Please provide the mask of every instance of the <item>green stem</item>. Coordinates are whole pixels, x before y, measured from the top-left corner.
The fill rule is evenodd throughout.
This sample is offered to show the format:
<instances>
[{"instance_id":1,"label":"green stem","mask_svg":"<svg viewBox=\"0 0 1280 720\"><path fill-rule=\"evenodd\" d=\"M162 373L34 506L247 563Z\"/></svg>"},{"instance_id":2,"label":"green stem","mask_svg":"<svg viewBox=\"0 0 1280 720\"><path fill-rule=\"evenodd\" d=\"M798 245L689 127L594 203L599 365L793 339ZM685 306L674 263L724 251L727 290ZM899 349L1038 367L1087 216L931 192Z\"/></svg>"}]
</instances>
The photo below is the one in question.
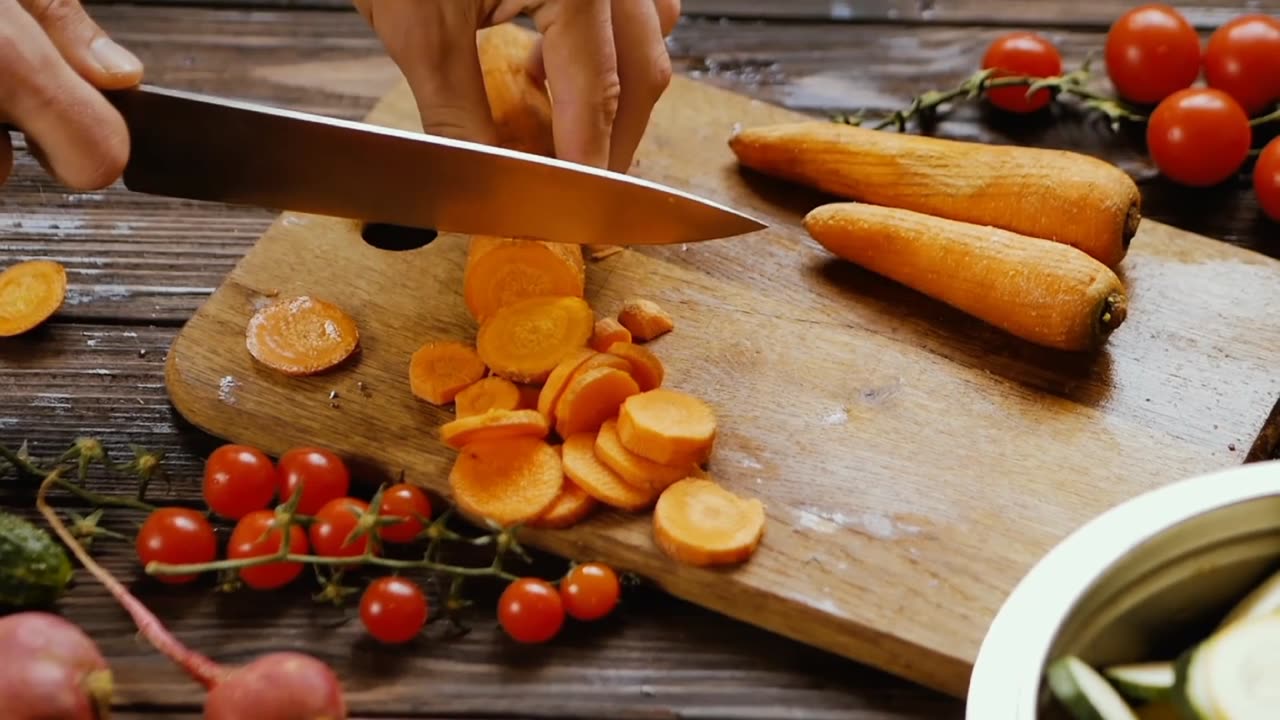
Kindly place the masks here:
<instances>
[{"instance_id":1,"label":"green stem","mask_svg":"<svg viewBox=\"0 0 1280 720\"><path fill-rule=\"evenodd\" d=\"M148 512L156 510L154 506L131 497L123 496L111 496L101 495L87 490L76 484L59 477L55 480L55 484L62 489L97 507L117 507L128 508Z\"/></svg>"},{"instance_id":2,"label":"green stem","mask_svg":"<svg viewBox=\"0 0 1280 720\"><path fill-rule=\"evenodd\" d=\"M0 443L0 456L20 472L30 476L39 477L44 477L46 473L27 460L22 457L16 452L4 445Z\"/></svg>"},{"instance_id":3,"label":"green stem","mask_svg":"<svg viewBox=\"0 0 1280 720\"><path fill-rule=\"evenodd\" d=\"M1277 108L1276 110L1268 114L1255 118L1249 122L1251 126L1256 126L1272 122L1280 121L1280 108Z\"/></svg>"},{"instance_id":4,"label":"green stem","mask_svg":"<svg viewBox=\"0 0 1280 720\"><path fill-rule=\"evenodd\" d=\"M476 577L494 577L510 581L517 579L515 575L503 571L497 564L481 568L450 565L427 560L401 560L369 555L354 558L346 557L330 557L290 553L286 552L247 558L191 564L170 564L152 561L144 569L150 575L183 575L232 570L279 562L307 563L314 565L339 566L365 564L394 569L419 569L457 576Z\"/></svg>"}]
</instances>

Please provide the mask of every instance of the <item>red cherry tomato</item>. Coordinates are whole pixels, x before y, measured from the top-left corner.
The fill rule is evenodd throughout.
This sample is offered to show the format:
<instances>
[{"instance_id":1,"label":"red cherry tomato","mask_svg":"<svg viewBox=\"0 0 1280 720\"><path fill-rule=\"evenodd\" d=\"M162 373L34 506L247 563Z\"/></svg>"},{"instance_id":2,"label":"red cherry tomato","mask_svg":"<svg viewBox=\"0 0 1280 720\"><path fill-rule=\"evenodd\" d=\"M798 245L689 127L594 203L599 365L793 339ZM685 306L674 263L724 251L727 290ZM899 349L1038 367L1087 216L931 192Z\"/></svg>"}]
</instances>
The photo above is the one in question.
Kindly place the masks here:
<instances>
[{"instance_id":1,"label":"red cherry tomato","mask_svg":"<svg viewBox=\"0 0 1280 720\"><path fill-rule=\"evenodd\" d=\"M609 566L599 563L587 563L574 567L561 584L560 592L563 604L568 615L576 619L586 621L596 620L607 616L618 604L621 592L621 586L617 575Z\"/></svg>"},{"instance_id":2,"label":"red cherry tomato","mask_svg":"<svg viewBox=\"0 0 1280 720\"><path fill-rule=\"evenodd\" d=\"M170 564L188 564L211 562L217 557L217 545L213 528L202 513L188 508L169 507L157 509L150 513L138 532L135 542L135 549L139 560L144 567L152 561ZM154 575L158 581L168 584L180 584L195 580L198 575Z\"/></svg>"},{"instance_id":3,"label":"red cherry tomato","mask_svg":"<svg viewBox=\"0 0 1280 720\"><path fill-rule=\"evenodd\" d=\"M998 69L992 77L1013 76L1025 76L1039 78L1061 75L1062 69L1062 59L1056 47L1042 36L1029 32L1014 32L997 37L987 49L982 62L982 69ZM997 107L1014 113L1029 113L1044 108L1053 100L1048 89L1038 90L1028 98L1026 85L990 89L986 93L987 99Z\"/></svg>"},{"instance_id":4,"label":"red cherry tomato","mask_svg":"<svg viewBox=\"0 0 1280 720\"><path fill-rule=\"evenodd\" d=\"M268 510L257 510L243 517L234 528L228 542L227 555L228 559L239 559L259 557L279 552L283 541L283 534L276 523L274 511ZM286 562L273 562L239 569L239 578L249 587L262 590L278 588L288 584L298 577L303 569L302 563ZM290 525L290 553L306 555L309 551L306 533L300 525Z\"/></svg>"},{"instance_id":5,"label":"red cherry tomato","mask_svg":"<svg viewBox=\"0 0 1280 720\"><path fill-rule=\"evenodd\" d=\"M561 596L551 584L537 578L521 578L508 585L499 598L498 619L505 632L517 642L530 644L546 642L557 635L564 623L565 612Z\"/></svg>"},{"instance_id":6,"label":"red cherry tomato","mask_svg":"<svg viewBox=\"0 0 1280 720\"><path fill-rule=\"evenodd\" d=\"M404 543L411 542L423 529L424 523L430 520L432 511L429 499L421 489L407 483L401 483L388 487L383 493L379 512L382 517L393 517L402 518L401 522L380 526L379 531L380 538L389 542Z\"/></svg>"},{"instance_id":7,"label":"red cherry tomato","mask_svg":"<svg viewBox=\"0 0 1280 720\"><path fill-rule=\"evenodd\" d=\"M428 602L422 590L414 583L401 577L390 576L377 579L370 583L362 597L360 607L361 620L368 633L381 642L389 644L397 644L407 642L417 636L428 620Z\"/></svg>"},{"instance_id":8,"label":"red cherry tomato","mask_svg":"<svg viewBox=\"0 0 1280 720\"><path fill-rule=\"evenodd\" d=\"M1251 14L1237 17L1218 28L1210 37L1205 51L1205 76L1209 86L1223 90L1236 99L1250 116L1258 114L1280 98L1280 19L1262 14Z\"/></svg>"},{"instance_id":9,"label":"red cherry tomato","mask_svg":"<svg viewBox=\"0 0 1280 720\"><path fill-rule=\"evenodd\" d=\"M1105 59L1108 75L1119 96L1136 103L1154 104L1177 91L1191 86L1199 76L1201 65L1201 43L1195 28L1176 10L1165 4L1144 4L1125 13L1110 27L1105 44Z\"/></svg>"},{"instance_id":10,"label":"red cherry tomato","mask_svg":"<svg viewBox=\"0 0 1280 720\"><path fill-rule=\"evenodd\" d=\"M1248 118L1238 104L1227 93L1211 88L1190 88L1174 93L1159 104L1149 119L1147 131L1148 152L1160 171L1170 179L1180 184L1199 187L1215 185L1224 181L1239 170L1247 158L1252 137Z\"/></svg>"},{"instance_id":11,"label":"red cherry tomato","mask_svg":"<svg viewBox=\"0 0 1280 720\"><path fill-rule=\"evenodd\" d=\"M229 444L217 448L206 461L203 480L203 496L206 503L213 512L225 518L237 520L253 511L267 507L275 496L277 485L275 470L269 458L261 450L243 445Z\"/></svg>"},{"instance_id":12,"label":"red cherry tomato","mask_svg":"<svg viewBox=\"0 0 1280 720\"><path fill-rule=\"evenodd\" d=\"M297 506L297 512L304 515L313 515L328 501L345 496L349 492L350 474L345 462L333 452L321 448L301 447L286 451L278 460L277 467L281 503L288 502L299 487L303 490Z\"/></svg>"},{"instance_id":13,"label":"red cherry tomato","mask_svg":"<svg viewBox=\"0 0 1280 720\"><path fill-rule=\"evenodd\" d=\"M312 548L316 554L327 557L356 557L364 554L369 541L368 533L356 539L350 537L360 519L369 509L367 502L352 498L344 497L329 501L316 513L309 532Z\"/></svg>"},{"instance_id":14,"label":"red cherry tomato","mask_svg":"<svg viewBox=\"0 0 1280 720\"><path fill-rule=\"evenodd\" d=\"M1280 137L1270 141L1263 149L1256 162L1253 175L1253 185L1260 207L1267 216L1276 222L1280 224Z\"/></svg>"}]
</instances>

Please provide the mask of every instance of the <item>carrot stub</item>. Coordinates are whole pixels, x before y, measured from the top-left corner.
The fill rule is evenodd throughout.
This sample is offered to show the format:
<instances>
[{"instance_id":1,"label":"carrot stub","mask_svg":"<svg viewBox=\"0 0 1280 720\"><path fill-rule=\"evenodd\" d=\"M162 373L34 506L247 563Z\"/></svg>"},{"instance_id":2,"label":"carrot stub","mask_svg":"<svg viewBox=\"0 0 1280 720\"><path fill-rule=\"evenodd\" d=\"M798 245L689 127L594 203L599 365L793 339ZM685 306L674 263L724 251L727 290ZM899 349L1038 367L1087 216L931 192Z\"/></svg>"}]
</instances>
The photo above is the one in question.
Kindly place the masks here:
<instances>
[{"instance_id":1,"label":"carrot stub","mask_svg":"<svg viewBox=\"0 0 1280 720\"><path fill-rule=\"evenodd\" d=\"M67 284L65 268L57 262L46 260L31 260L18 263L0 272L0 337L11 337L25 333L44 323L62 306L66 296Z\"/></svg>"},{"instance_id":2,"label":"carrot stub","mask_svg":"<svg viewBox=\"0 0 1280 720\"><path fill-rule=\"evenodd\" d=\"M545 438L549 432L549 426L544 416L534 410L514 410L492 409L479 414L459 418L440 426L440 438L448 445L455 448L461 448L473 442L496 440L504 438L523 437Z\"/></svg>"},{"instance_id":3,"label":"carrot stub","mask_svg":"<svg viewBox=\"0 0 1280 720\"><path fill-rule=\"evenodd\" d=\"M757 499L739 497L711 480L689 478L678 481L662 492L655 505L653 515L653 531L655 542L663 552L676 561L696 566L737 564L749 559L757 548L763 535L765 520L764 505Z\"/></svg>"},{"instance_id":4,"label":"carrot stub","mask_svg":"<svg viewBox=\"0 0 1280 720\"><path fill-rule=\"evenodd\" d=\"M571 380L556 405L556 430L562 439L575 434L597 431L604 422L617 414L624 400L640 392L638 385L629 373L612 367L598 367L584 372Z\"/></svg>"},{"instance_id":5,"label":"carrot stub","mask_svg":"<svg viewBox=\"0 0 1280 720\"><path fill-rule=\"evenodd\" d=\"M594 453L595 433L586 432L568 436L562 447L564 473L588 494L606 505L633 512L645 509L652 504L656 493L648 487L633 485L624 480L600 461Z\"/></svg>"},{"instance_id":6,"label":"carrot stub","mask_svg":"<svg viewBox=\"0 0 1280 720\"><path fill-rule=\"evenodd\" d=\"M715 415L707 403L689 394L665 388L659 388L628 397L621 405L617 425L618 436L623 446L637 455L665 465L704 462L709 456L715 439L717 427Z\"/></svg>"},{"instance_id":7,"label":"carrot stub","mask_svg":"<svg viewBox=\"0 0 1280 720\"><path fill-rule=\"evenodd\" d=\"M440 406L454 401L460 392L484 378L487 368L472 345L457 341L432 341L424 344L411 356L409 370L410 387L413 394L423 400Z\"/></svg>"},{"instance_id":8,"label":"carrot stub","mask_svg":"<svg viewBox=\"0 0 1280 720\"><path fill-rule=\"evenodd\" d=\"M608 349L609 354L625 358L632 366L631 373L636 380L642 391L651 390L661 386L665 376L665 368L660 359L651 351L647 348L630 342L621 342L612 344Z\"/></svg>"},{"instance_id":9,"label":"carrot stub","mask_svg":"<svg viewBox=\"0 0 1280 720\"><path fill-rule=\"evenodd\" d=\"M618 314L618 322L631 333L634 338L644 342L651 340L670 331L674 328L674 323L669 314L654 302L644 299L633 299L625 302Z\"/></svg>"},{"instance_id":10,"label":"carrot stub","mask_svg":"<svg viewBox=\"0 0 1280 720\"><path fill-rule=\"evenodd\" d=\"M542 514L559 495L564 481L564 471L558 454L551 445L535 437L507 437L497 439L476 441L462 448L451 470L449 479L454 501L459 510L474 520L489 520L503 527L524 523Z\"/></svg>"},{"instance_id":11,"label":"carrot stub","mask_svg":"<svg viewBox=\"0 0 1280 720\"><path fill-rule=\"evenodd\" d=\"M594 321L593 313L585 300L575 297L546 297L525 299L503 307L479 327L476 344L479 357L496 374L519 383L540 384L545 382L553 369L562 361L585 347L590 337Z\"/></svg>"},{"instance_id":12,"label":"carrot stub","mask_svg":"<svg viewBox=\"0 0 1280 720\"><path fill-rule=\"evenodd\" d=\"M314 297L302 295L280 299L259 309L251 317L246 328L246 346L252 357L262 364L285 374L298 376L318 373L337 366L353 354L359 344L359 331L355 320L338 306Z\"/></svg>"},{"instance_id":13,"label":"carrot stub","mask_svg":"<svg viewBox=\"0 0 1280 720\"><path fill-rule=\"evenodd\" d=\"M617 434L617 420L612 418L602 424L595 439L594 452L601 462L619 475L622 479L631 484L659 491L682 479L692 476L701 469L695 464L664 465L635 454L623 446Z\"/></svg>"},{"instance_id":14,"label":"carrot stub","mask_svg":"<svg viewBox=\"0 0 1280 720\"><path fill-rule=\"evenodd\" d=\"M617 342L631 342L632 338L631 332L615 318L606 317L596 321L590 343L591 347L599 352L607 352L609 347Z\"/></svg>"},{"instance_id":15,"label":"carrot stub","mask_svg":"<svg viewBox=\"0 0 1280 720\"><path fill-rule=\"evenodd\" d=\"M476 415L492 410L520 410L521 393L516 385L508 380L497 376L490 376L479 380L457 393L454 399L456 415L460 418Z\"/></svg>"},{"instance_id":16,"label":"carrot stub","mask_svg":"<svg viewBox=\"0 0 1280 720\"><path fill-rule=\"evenodd\" d=\"M560 493L548 508L536 518L526 523L530 527L554 529L562 529L574 525L588 517L600 503L574 482L566 477Z\"/></svg>"},{"instance_id":17,"label":"carrot stub","mask_svg":"<svg viewBox=\"0 0 1280 720\"><path fill-rule=\"evenodd\" d=\"M556 404L568 383L578 368L597 353L592 349L583 347L572 352L556 365L542 386L537 401L537 408L553 425L555 421L554 409Z\"/></svg>"}]
</instances>

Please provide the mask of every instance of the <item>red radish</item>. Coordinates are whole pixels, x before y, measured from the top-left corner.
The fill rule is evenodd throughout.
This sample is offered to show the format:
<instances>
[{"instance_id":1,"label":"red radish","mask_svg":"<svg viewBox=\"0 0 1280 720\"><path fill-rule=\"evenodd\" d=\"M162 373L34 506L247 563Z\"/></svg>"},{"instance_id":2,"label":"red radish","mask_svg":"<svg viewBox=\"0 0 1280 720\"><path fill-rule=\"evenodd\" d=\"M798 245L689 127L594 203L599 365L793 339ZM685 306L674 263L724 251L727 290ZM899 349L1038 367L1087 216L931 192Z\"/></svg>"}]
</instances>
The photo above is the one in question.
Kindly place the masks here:
<instances>
[{"instance_id":1,"label":"red radish","mask_svg":"<svg viewBox=\"0 0 1280 720\"><path fill-rule=\"evenodd\" d=\"M130 615L145 638L209 691L204 716L207 720L252 717L256 720L346 720L347 712L340 683L332 671L319 660L296 653L271 653L239 668L225 667L188 648L169 632L150 610L92 558L75 539L46 500L47 491L57 479L57 473L51 473L37 491L36 505L42 515L83 566L104 586Z\"/></svg>"},{"instance_id":2,"label":"red radish","mask_svg":"<svg viewBox=\"0 0 1280 720\"><path fill-rule=\"evenodd\" d=\"M98 720L108 716L112 692L112 675L96 644L76 625L57 615L41 612L24 612L0 618L0 696L3 700L4 720Z\"/></svg>"}]
</instances>

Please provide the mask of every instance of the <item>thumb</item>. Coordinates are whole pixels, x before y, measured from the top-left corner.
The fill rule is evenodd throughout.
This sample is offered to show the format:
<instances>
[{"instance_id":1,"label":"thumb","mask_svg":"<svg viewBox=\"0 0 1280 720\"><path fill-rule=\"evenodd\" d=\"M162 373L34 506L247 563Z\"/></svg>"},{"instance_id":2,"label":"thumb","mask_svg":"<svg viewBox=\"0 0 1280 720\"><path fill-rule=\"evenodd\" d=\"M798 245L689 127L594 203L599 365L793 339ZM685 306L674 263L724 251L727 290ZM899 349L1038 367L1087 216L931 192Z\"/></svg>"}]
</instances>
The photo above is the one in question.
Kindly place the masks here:
<instances>
[{"instance_id":1,"label":"thumb","mask_svg":"<svg viewBox=\"0 0 1280 720\"><path fill-rule=\"evenodd\" d=\"M107 90L131 87L141 82L143 71L142 62L129 51L115 42L90 18L77 0L20 0L28 13L40 24L59 53L78 74L99 89Z\"/></svg>"}]
</instances>

